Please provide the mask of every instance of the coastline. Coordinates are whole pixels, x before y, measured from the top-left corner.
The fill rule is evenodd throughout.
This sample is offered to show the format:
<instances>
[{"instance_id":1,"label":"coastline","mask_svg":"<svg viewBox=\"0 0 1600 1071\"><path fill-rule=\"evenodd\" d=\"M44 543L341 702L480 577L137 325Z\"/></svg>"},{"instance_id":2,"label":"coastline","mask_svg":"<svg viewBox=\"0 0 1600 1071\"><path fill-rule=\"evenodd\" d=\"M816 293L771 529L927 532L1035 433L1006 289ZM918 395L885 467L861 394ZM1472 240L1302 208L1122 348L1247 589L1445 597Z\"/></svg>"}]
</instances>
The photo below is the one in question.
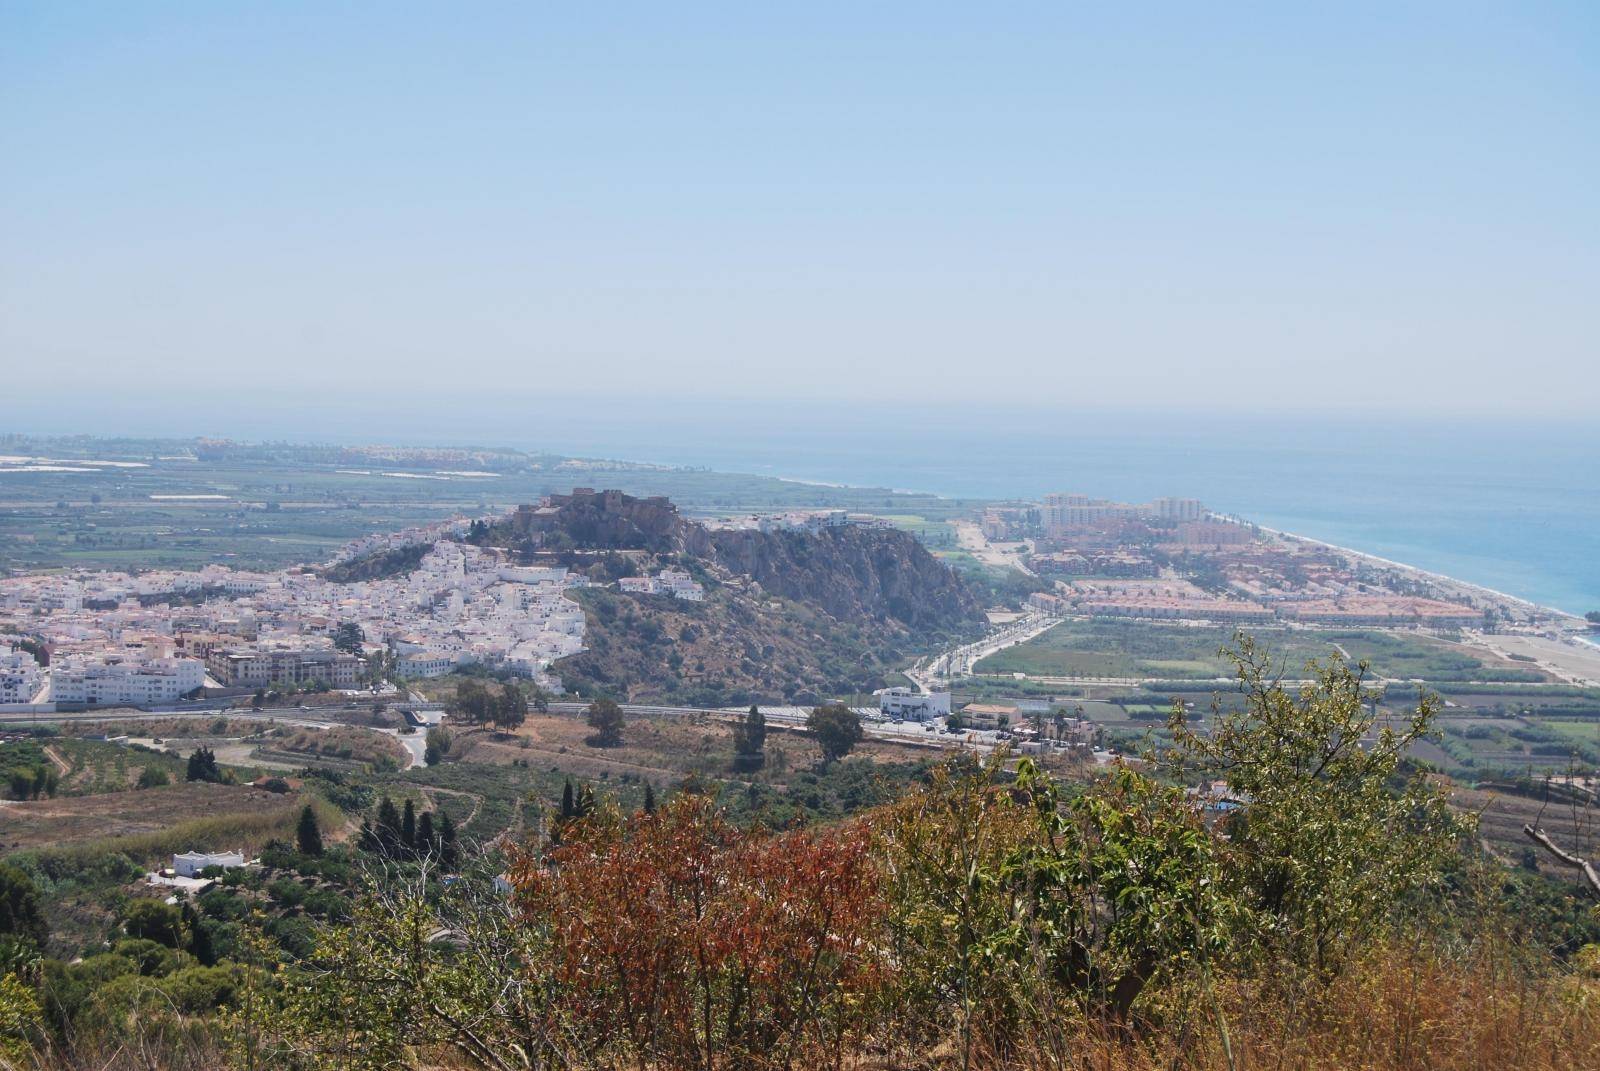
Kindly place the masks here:
<instances>
[{"instance_id":1,"label":"coastline","mask_svg":"<svg viewBox=\"0 0 1600 1071\"><path fill-rule=\"evenodd\" d=\"M1219 514L1222 518L1247 524L1263 532L1282 539L1294 540L1320 547L1379 566L1399 571L1479 597L1514 606L1525 612L1546 616L1557 620L1567 627L1587 628L1587 622L1580 614L1544 604L1481 584L1346 546L1258 523L1241 516ZM822 488L858 490L879 490L869 486L783 475L775 477L781 481ZM890 493L925 494L945 501L956 501L953 496L938 492L921 492L895 488ZM1576 638L1591 646L1600 647L1599 643L1575 632Z\"/></svg>"},{"instance_id":2,"label":"coastline","mask_svg":"<svg viewBox=\"0 0 1600 1071\"><path fill-rule=\"evenodd\" d=\"M1441 583L1507 603L1513 604L1526 610L1550 616L1572 624L1585 625L1584 619L1576 614L1468 581L1348 547L1264 525L1253 524L1258 530L1279 538L1298 541L1321 547L1378 565L1423 577L1435 583Z\"/></svg>"}]
</instances>

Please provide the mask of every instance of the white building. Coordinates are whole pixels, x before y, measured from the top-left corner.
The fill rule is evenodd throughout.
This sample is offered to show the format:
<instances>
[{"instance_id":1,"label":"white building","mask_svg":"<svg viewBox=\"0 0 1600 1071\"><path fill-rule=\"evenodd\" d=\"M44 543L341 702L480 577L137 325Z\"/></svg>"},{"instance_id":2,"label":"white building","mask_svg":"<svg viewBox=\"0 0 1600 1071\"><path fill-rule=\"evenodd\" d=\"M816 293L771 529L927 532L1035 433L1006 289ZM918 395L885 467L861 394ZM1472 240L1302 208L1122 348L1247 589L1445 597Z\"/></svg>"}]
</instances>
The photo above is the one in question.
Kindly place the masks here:
<instances>
[{"instance_id":1,"label":"white building","mask_svg":"<svg viewBox=\"0 0 1600 1071\"><path fill-rule=\"evenodd\" d=\"M879 696L880 711L887 716L914 721L927 721L949 716L951 707L949 692L921 693L907 687L894 687L881 690L875 694Z\"/></svg>"},{"instance_id":2,"label":"white building","mask_svg":"<svg viewBox=\"0 0 1600 1071\"><path fill-rule=\"evenodd\" d=\"M142 706L171 703L205 684L205 665L198 660L187 658L162 658L145 661L125 660L112 656L103 661L72 659L49 668L50 701L60 704L92 706L117 705Z\"/></svg>"},{"instance_id":3,"label":"white building","mask_svg":"<svg viewBox=\"0 0 1600 1071\"><path fill-rule=\"evenodd\" d=\"M245 860L241 851L214 853L191 852L174 854L172 868L180 877L195 878L206 868L214 866L226 869L244 866Z\"/></svg>"},{"instance_id":4,"label":"white building","mask_svg":"<svg viewBox=\"0 0 1600 1071\"><path fill-rule=\"evenodd\" d=\"M418 679L435 677L450 673L457 664L456 656L443 652L432 650L419 650L399 656L396 669L401 677Z\"/></svg>"},{"instance_id":5,"label":"white building","mask_svg":"<svg viewBox=\"0 0 1600 1071\"><path fill-rule=\"evenodd\" d=\"M676 598L688 601L703 601L704 589L699 583L693 580L687 572L672 570L663 570L659 575L658 580L663 587Z\"/></svg>"},{"instance_id":6,"label":"white building","mask_svg":"<svg viewBox=\"0 0 1600 1071\"><path fill-rule=\"evenodd\" d=\"M1156 516L1164 520L1191 521L1199 520L1204 516L1205 510L1203 504L1198 500L1190 498L1165 497L1154 500L1149 506Z\"/></svg>"},{"instance_id":7,"label":"white building","mask_svg":"<svg viewBox=\"0 0 1600 1071\"><path fill-rule=\"evenodd\" d=\"M619 588L623 593L636 594L667 594L684 601L699 602L704 600L704 588L686 572L668 569L662 571L655 577L635 577L623 578L618 581Z\"/></svg>"},{"instance_id":8,"label":"white building","mask_svg":"<svg viewBox=\"0 0 1600 1071\"><path fill-rule=\"evenodd\" d=\"M23 650L0 646L0 703L31 703L44 682L44 675L33 655Z\"/></svg>"}]
</instances>

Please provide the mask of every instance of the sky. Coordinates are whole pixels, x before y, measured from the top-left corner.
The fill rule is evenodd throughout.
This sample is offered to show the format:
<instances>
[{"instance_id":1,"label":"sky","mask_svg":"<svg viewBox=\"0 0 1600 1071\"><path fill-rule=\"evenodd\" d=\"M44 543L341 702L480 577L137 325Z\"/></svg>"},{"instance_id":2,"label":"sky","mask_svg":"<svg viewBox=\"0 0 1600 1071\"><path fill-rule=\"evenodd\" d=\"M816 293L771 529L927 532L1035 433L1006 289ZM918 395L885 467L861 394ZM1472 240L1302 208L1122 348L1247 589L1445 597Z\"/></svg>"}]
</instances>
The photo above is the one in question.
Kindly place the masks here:
<instances>
[{"instance_id":1,"label":"sky","mask_svg":"<svg viewBox=\"0 0 1600 1071\"><path fill-rule=\"evenodd\" d=\"M90 432L123 413L158 422L222 400L268 412L314 397L331 421L344 403L369 414L428 405L525 407L540 402L850 405L883 419L915 421L915 407L1022 404L1045 411L1218 409L1579 420L1600 400L1600 7L1592 3L1288 4L532 4L62 4L16 1L0 6L0 220L0 423Z\"/></svg>"}]
</instances>

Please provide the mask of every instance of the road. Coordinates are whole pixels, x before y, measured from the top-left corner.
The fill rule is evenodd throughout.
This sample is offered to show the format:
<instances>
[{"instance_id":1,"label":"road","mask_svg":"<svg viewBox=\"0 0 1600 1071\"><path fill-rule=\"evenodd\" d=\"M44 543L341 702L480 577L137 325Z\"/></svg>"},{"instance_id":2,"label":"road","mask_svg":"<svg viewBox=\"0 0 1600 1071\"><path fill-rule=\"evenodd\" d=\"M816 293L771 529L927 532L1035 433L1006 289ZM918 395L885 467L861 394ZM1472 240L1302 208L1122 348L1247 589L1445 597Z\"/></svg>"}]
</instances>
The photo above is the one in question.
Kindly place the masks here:
<instances>
[{"instance_id":1,"label":"road","mask_svg":"<svg viewBox=\"0 0 1600 1071\"><path fill-rule=\"evenodd\" d=\"M1037 612L1029 612L1016 620L995 628L978 640L958 646L931 658L922 660L905 674L924 692L940 690L952 679L970 675L973 665L1001 649L1035 638L1058 623L1059 619Z\"/></svg>"},{"instance_id":2,"label":"road","mask_svg":"<svg viewBox=\"0 0 1600 1071\"><path fill-rule=\"evenodd\" d=\"M1013 543L992 543L984 536L980 527L971 521L955 521L954 525L959 545L979 561L990 566L1015 569L1027 575L1035 575L1024 563L1024 554L1032 552L1032 544L1028 541Z\"/></svg>"},{"instance_id":3,"label":"road","mask_svg":"<svg viewBox=\"0 0 1600 1071\"><path fill-rule=\"evenodd\" d=\"M113 721L122 722L155 721L182 719L216 718L219 714L217 707L197 711L193 703L181 709L129 710L102 710L61 714L0 713L0 725L61 724L75 722ZM256 709L231 709L224 712L229 719L264 721L307 728L327 729L343 723L311 718L299 707ZM356 726L395 737L405 750L408 761L405 770L415 769L425 763L426 735L421 732L406 733L401 730L368 726Z\"/></svg>"}]
</instances>

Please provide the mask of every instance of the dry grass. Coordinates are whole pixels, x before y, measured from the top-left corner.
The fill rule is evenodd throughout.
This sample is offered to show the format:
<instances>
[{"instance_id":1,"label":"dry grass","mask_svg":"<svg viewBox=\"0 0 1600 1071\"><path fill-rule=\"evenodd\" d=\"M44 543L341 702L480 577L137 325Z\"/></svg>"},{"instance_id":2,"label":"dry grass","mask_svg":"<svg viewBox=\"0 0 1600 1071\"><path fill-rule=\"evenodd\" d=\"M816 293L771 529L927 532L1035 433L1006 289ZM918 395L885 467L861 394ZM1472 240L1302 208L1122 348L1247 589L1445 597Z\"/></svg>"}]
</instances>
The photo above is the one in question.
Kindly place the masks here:
<instances>
[{"instance_id":1,"label":"dry grass","mask_svg":"<svg viewBox=\"0 0 1600 1071\"><path fill-rule=\"evenodd\" d=\"M973 1060L973 1068L1016 1068L1020 1071L1175 1071L1241 1071L1248 1068L1337 1069L1341 1071L1466 1071L1600 1068L1600 981L1555 969L1531 973L1507 960L1484 956L1467 965L1399 950L1373 956L1315 997L1282 991L1276 984L1220 983L1211 995L1201 994L1188 1020L1177 1019L1133 1042L1084 1022L1069 1022L1026 1039L1024 1050L1004 1060L988 1055ZM948 1062L960 1064L953 1051Z\"/></svg>"},{"instance_id":2,"label":"dry grass","mask_svg":"<svg viewBox=\"0 0 1600 1071\"><path fill-rule=\"evenodd\" d=\"M262 744L269 751L303 755L313 759L326 758L365 763L384 761L400 764L405 761L406 751L399 741L388 735L362 728L343 726L336 726L326 729L303 727L278 727L265 734Z\"/></svg>"},{"instance_id":3,"label":"dry grass","mask_svg":"<svg viewBox=\"0 0 1600 1071\"><path fill-rule=\"evenodd\" d=\"M285 814L292 816L304 802L291 795L280 795L251 787L184 781L170 786L139 791L0 804L0 847L7 851L120 842L136 843L142 838L169 838L173 832L198 821L276 822Z\"/></svg>"},{"instance_id":4,"label":"dry grass","mask_svg":"<svg viewBox=\"0 0 1600 1071\"><path fill-rule=\"evenodd\" d=\"M844 1053L817 1053L815 1066L834 1066L851 1071L1203 1071L1420 1071L1583 1071L1600 1066L1600 981L1558 972L1527 974L1487 957L1465 965L1404 951L1372 957L1313 1000L1252 985L1219 983L1213 996L1201 995L1188 1019L1177 1018L1136 1038L1079 1018L1068 1012L1031 1030L1011 1052L976 1051L964 1060L958 1044L950 1037L910 1045L901 1039ZM127 1039L106 1039L101 1050L17 1065L32 1071L48 1067L110 1071L155 1066L202 1068L225 1066L222 1054L203 1032L172 1053L173 1063L149 1063L150 1053ZM418 1054L421 1071L460 1071L473 1066L450 1054Z\"/></svg>"}]
</instances>

